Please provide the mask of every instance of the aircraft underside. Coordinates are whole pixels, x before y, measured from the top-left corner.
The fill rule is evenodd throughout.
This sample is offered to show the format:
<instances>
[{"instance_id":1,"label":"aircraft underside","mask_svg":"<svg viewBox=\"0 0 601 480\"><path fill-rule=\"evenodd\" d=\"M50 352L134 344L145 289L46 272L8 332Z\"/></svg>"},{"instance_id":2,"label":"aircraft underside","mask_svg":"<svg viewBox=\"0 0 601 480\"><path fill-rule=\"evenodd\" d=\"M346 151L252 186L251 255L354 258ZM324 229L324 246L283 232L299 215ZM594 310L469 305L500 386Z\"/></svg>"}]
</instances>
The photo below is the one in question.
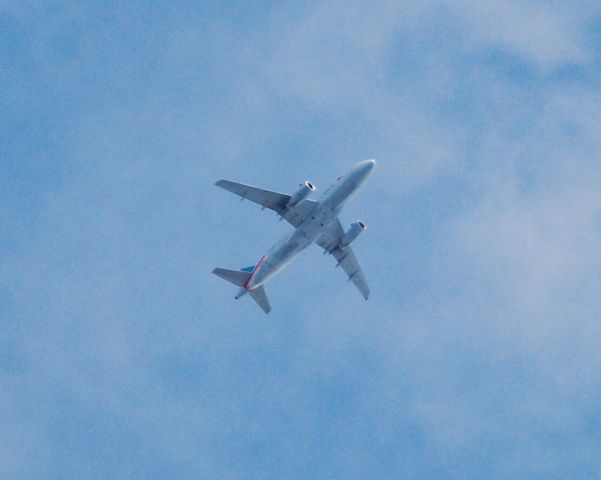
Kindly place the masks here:
<instances>
[{"instance_id":1,"label":"aircraft underside","mask_svg":"<svg viewBox=\"0 0 601 480\"><path fill-rule=\"evenodd\" d=\"M264 287L265 283L270 280L286 266L298 253L314 243L321 247L325 254L331 254L337 261L336 267L341 266L348 276L348 281L352 281L365 299L369 297L370 290L352 249L350 245L366 228L362 222L354 222L345 232L338 218L338 214L344 205L366 181L375 164L375 160L366 160L357 164L345 175L337 179L337 183L328 189L319 201L311 200L307 198L315 188L309 181L304 182L292 196L224 180L217 181L216 185L238 195L243 199L247 199L276 212L296 229L276 243L261 259L255 266L240 270L214 269L213 273L238 286L239 291L235 298L239 298L247 293L267 314L271 310Z\"/></svg>"}]
</instances>

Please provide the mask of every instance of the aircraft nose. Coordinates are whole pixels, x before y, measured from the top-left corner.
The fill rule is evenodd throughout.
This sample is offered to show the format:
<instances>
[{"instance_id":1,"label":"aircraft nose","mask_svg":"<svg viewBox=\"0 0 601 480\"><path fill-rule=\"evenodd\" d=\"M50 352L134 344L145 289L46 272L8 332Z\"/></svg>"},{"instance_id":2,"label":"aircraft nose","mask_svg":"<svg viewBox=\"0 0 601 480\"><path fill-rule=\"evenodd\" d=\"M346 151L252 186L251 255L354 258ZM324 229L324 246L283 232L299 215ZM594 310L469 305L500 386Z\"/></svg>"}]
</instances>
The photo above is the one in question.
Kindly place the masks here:
<instances>
[{"instance_id":1,"label":"aircraft nose","mask_svg":"<svg viewBox=\"0 0 601 480\"><path fill-rule=\"evenodd\" d=\"M373 158L369 160L360 161L358 165L360 170L363 174L367 174L371 172L375 166L376 162Z\"/></svg>"}]
</instances>

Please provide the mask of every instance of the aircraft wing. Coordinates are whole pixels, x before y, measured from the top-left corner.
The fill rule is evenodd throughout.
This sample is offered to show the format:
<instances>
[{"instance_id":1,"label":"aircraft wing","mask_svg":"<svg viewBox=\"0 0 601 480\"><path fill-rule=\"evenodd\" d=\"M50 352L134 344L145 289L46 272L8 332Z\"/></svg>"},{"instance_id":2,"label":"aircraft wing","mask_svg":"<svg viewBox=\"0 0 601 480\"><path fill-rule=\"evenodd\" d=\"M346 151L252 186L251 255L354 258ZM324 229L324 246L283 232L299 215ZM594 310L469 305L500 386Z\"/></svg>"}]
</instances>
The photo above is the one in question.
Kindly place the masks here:
<instances>
[{"instance_id":1,"label":"aircraft wing","mask_svg":"<svg viewBox=\"0 0 601 480\"><path fill-rule=\"evenodd\" d=\"M344 233L343 227L338 219L335 219L327 229L315 242L327 252L332 254L338 262L336 266L342 266L348 277L354 284L367 301L370 291L369 287L350 245L342 248L339 243Z\"/></svg>"},{"instance_id":2,"label":"aircraft wing","mask_svg":"<svg viewBox=\"0 0 601 480\"><path fill-rule=\"evenodd\" d=\"M290 195L280 193L262 189L238 183L226 180L219 180L214 184L237 195L243 199L247 199L261 205L262 209L267 208L276 212L296 228L301 224L305 217L309 215L316 206L318 202L311 200L304 200L297 205L291 208L285 208L291 197Z\"/></svg>"}]
</instances>

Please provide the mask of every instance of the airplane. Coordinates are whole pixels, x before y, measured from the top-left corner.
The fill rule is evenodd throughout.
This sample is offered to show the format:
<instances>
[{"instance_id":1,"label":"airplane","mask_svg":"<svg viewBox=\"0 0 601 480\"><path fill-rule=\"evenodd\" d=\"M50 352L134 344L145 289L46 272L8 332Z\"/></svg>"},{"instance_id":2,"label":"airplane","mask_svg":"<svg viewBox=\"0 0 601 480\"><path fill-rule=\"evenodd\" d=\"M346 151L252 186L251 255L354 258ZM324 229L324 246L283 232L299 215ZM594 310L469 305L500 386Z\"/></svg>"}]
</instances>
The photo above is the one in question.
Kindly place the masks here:
<instances>
[{"instance_id":1,"label":"airplane","mask_svg":"<svg viewBox=\"0 0 601 480\"><path fill-rule=\"evenodd\" d=\"M363 222L355 221L345 232L338 217L343 207L354 194L366 183L376 164L376 160L365 160L357 163L324 192L317 201L307 198L316 188L311 182L305 181L292 196L221 179L214 184L239 196L242 200L247 199L275 212L296 229L280 240L254 265L238 270L215 268L212 273L241 288L235 297L237 299L248 293L265 313L269 313L271 309L266 293L264 285L292 261L295 256L314 242L323 249L325 254L332 254L337 261L336 267L341 266L348 276L348 281L352 281L364 298L368 299L370 290L350 244L367 228Z\"/></svg>"}]
</instances>

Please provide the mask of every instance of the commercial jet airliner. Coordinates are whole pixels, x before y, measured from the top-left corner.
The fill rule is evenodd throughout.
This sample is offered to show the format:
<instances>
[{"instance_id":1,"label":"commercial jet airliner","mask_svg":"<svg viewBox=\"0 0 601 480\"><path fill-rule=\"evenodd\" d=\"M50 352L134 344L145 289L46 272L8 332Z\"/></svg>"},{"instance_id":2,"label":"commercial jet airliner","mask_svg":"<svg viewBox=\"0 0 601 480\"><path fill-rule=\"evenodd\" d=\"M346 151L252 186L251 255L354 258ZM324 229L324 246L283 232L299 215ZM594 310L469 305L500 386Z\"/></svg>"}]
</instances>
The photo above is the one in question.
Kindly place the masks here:
<instances>
[{"instance_id":1,"label":"commercial jet airliner","mask_svg":"<svg viewBox=\"0 0 601 480\"><path fill-rule=\"evenodd\" d=\"M296 255L314 242L324 250L324 254L332 254L337 261L336 266L341 266L365 299L369 297L369 288L350 245L366 228L364 222L358 221L351 224L348 230L344 231L338 216L344 205L366 182L376 163L374 159L359 162L327 189L317 201L307 198L315 189L311 182L305 181L295 193L291 196L225 180L217 180L216 185L237 195L274 211L296 229L275 244L255 265L238 270L214 269L212 273L240 287L236 299L248 293L266 314L271 311L264 285L292 261Z\"/></svg>"}]
</instances>

